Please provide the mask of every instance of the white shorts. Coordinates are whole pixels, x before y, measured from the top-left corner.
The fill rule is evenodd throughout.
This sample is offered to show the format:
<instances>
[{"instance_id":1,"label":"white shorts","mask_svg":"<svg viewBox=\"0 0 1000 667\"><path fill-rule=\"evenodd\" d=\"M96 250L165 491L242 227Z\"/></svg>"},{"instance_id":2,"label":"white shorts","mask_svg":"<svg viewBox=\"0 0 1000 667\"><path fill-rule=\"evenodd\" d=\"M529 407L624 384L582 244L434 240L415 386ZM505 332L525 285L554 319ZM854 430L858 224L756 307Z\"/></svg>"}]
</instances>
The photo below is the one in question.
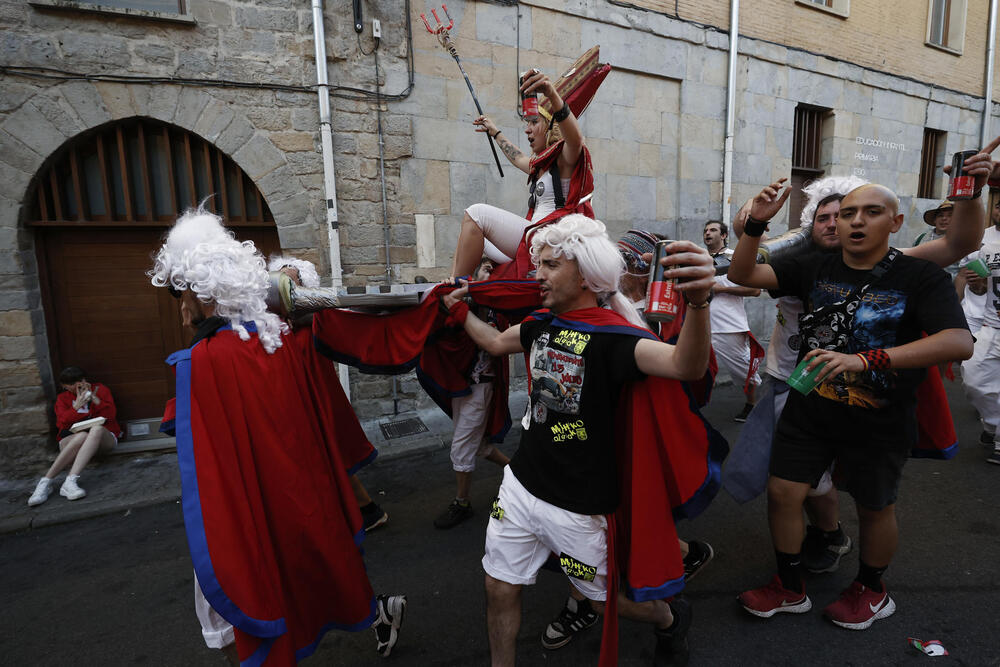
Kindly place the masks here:
<instances>
[{"instance_id":1,"label":"white shorts","mask_svg":"<svg viewBox=\"0 0 1000 667\"><path fill-rule=\"evenodd\" d=\"M453 398L452 405L454 428L451 450L451 459L455 472L470 472L475 469L476 457L487 457L493 450L492 445L484 442L489 407L494 391L492 381L470 385L471 394Z\"/></svg>"},{"instance_id":2,"label":"white shorts","mask_svg":"<svg viewBox=\"0 0 1000 667\"><path fill-rule=\"evenodd\" d=\"M743 387L746 383L751 359L749 338L746 332L736 332L734 333L712 333L712 343L720 371L725 370L739 387ZM761 379L758 373L754 373L750 380L750 387L755 387L761 385Z\"/></svg>"},{"instance_id":3,"label":"white shorts","mask_svg":"<svg viewBox=\"0 0 1000 667\"><path fill-rule=\"evenodd\" d=\"M490 259L499 263L509 262L515 255L525 229L530 223L526 218L497 207L486 204L474 204L465 211L476 223L483 233L487 241L485 249L485 253Z\"/></svg>"},{"instance_id":4,"label":"white shorts","mask_svg":"<svg viewBox=\"0 0 1000 667\"><path fill-rule=\"evenodd\" d=\"M529 585L535 582L538 571L552 553L556 554L564 571L578 591L590 600L602 601L606 600L607 556L607 524L604 515L587 515L570 512L539 499L524 488L507 465L499 492L499 497L488 524L483 565L485 572L495 579L516 585Z\"/></svg>"},{"instance_id":5,"label":"white shorts","mask_svg":"<svg viewBox=\"0 0 1000 667\"><path fill-rule=\"evenodd\" d=\"M209 604L203 593L195 573L194 587L195 591L195 607L196 615L202 627L203 636L207 646L213 649L221 649L235 642L234 627L223 619Z\"/></svg>"}]
</instances>

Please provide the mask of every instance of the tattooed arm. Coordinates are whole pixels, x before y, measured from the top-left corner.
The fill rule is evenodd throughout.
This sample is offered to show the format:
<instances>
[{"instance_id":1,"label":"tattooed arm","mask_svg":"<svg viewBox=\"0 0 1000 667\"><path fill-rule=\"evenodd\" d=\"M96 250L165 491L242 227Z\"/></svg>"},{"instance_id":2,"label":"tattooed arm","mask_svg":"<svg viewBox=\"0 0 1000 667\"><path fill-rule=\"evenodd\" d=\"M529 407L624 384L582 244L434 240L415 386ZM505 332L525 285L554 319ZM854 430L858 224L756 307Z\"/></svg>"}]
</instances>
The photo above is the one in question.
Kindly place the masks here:
<instances>
[{"instance_id":1,"label":"tattooed arm","mask_svg":"<svg viewBox=\"0 0 1000 667\"><path fill-rule=\"evenodd\" d=\"M526 173L529 173L529 167L530 157L526 155L500 131L489 117L484 115L477 118L473 123L476 127L476 132L488 132L513 166Z\"/></svg>"}]
</instances>

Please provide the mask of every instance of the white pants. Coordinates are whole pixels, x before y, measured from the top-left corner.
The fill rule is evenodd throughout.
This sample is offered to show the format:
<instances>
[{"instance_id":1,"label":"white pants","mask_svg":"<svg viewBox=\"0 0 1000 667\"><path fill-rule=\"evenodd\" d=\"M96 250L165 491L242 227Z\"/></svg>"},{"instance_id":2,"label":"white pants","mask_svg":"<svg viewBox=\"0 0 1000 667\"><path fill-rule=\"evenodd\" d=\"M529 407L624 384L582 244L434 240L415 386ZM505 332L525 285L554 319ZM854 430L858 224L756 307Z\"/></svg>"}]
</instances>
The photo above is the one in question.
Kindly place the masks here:
<instances>
[{"instance_id":1,"label":"white pants","mask_svg":"<svg viewBox=\"0 0 1000 667\"><path fill-rule=\"evenodd\" d=\"M203 636L207 646L213 649L221 649L235 642L235 638L233 626L223 619L210 605L205 597L195 573L194 587L195 591L195 607L196 615L202 627Z\"/></svg>"},{"instance_id":2,"label":"white pants","mask_svg":"<svg viewBox=\"0 0 1000 667\"><path fill-rule=\"evenodd\" d=\"M474 204L465 211L475 222L482 231L486 239L484 254L496 263L508 263L515 255L525 229L531 223L523 217L492 205L482 204Z\"/></svg>"},{"instance_id":3,"label":"white pants","mask_svg":"<svg viewBox=\"0 0 1000 667\"><path fill-rule=\"evenodd\" d=\"M598 601L606 600L607 572L607 524L604 515L587 515L570 512L539 499L524 488L507 465L494 509L488 524L483 565L485 572L495 579L516 585L529 585L535 582L538 571L552 553L558 556L561 566L575 588L588 599Z\"/></svg>"},{"instance_id":4,"label":"white pants","mask_svg":"<svg viewBox=\"0 0 1000 667\"><path fill-rule=\"evenodd\" d=\"M455 472L470 472L475 470L475 458L488 456L493 450L493 446L483 442L487 423L489 407L493 393L493 385L491 381L470 385L471 392L469 395L452 398L452 405L454 428L451 450L451 459Z\"/></svg>"},{"instance_id":5,"label":"white pants","mask_svg":"<svg viewBox=\"0 0 1000 667\"><path fill-rule=\"evenodd\" d=\"M961 364L966 397L979 413L985 431L995 434L1000 423L1000 330L984 324L977 333L973 356Z\"/></svg>"},{"instance_id":6,"label":"white pants","mask_svg":"<svg viewBox=\"0 0 1000 667\"><path fill-rule=\"evenodd\" d=\"M751 358L749 338L747 332L719 333L712 332L712 343L720 371L725 370L732 378L737 385L742 388L746 384ZM761 379L756 371L750 381L751 388L761 385Z\"/></svg>"}]
</instances>

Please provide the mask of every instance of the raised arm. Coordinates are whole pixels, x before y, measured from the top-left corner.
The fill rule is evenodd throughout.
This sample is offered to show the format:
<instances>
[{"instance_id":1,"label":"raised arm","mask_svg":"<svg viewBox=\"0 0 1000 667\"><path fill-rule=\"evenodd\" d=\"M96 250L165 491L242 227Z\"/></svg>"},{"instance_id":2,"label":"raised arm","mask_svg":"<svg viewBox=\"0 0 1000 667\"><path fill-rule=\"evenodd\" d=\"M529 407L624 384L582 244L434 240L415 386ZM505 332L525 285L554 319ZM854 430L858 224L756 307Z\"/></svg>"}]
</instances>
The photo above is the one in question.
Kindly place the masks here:
<instances>
[{"instance_id":1,"label":"raised arm","mask_svg":"<svg viewBox=\"0 0 1000 667\"><path fill-rule=\"evenodd\" d=\"M521 151L510 141L506 137L502 132L488 116L484 115L477 118L472 122L476 127L476 132L484 132L489 134L495 141L512 165L524 172L528 174L530 166L530 158Z\"/></svg>"},{"instance_id":2,"label":"raised arm","mask_svg":"<svg viewBox=\"0 0 1000 667\"><path fill-rule=\"evenodd\" d=\"M516 325L501 332L480 319L466 308L463 325L465 330L476 344L492 356L497 356L525 351L521 344L519 330L521 325ZM468 281L461 280L462 287L442 296L442 304L450 311L456 306L460 304L468 292Z\"/></svg>"},{"instance_id":3,"label":"raised arm","mask_svg":"<svg viewBox=\"0 0 1000 667\"><path fill-rule=\"evenodd\" d=\"M545 74L540 72L536 69L531 69L532 75L526 78L521 87L522 92L540 92L548 98L552 112L554 116L553 122L558 123L565 143L560 156L560 166L569 169L573 168L579 157L585 141L576 118L567 105L565 111L568 115L561 120L557 120L565 104L554 85Z\"/></svg>"},{"instance_id":4,"label":"raised arm","mask_svg":"<svg viewBox=\"0 0 1000 667\"><path fill-rule=\"evenodd\" d=\"M978 249L980 246L985 223L983 206L980 198L969 200L955 200L951 222L943 238L902 250L906 254L933 262L943 267L950 265ZM978 192L985 186L989 178L1000 178L1000 164L992 161L990 155L1000 144L1000 137L996 137L979 153L965 160L965 169L975 177L975 188ZM950 173L950 164L944 170Z\"/></svg>"},{"instance_id":5,"label":"raised arm","mask_svg":"<svg viewBox=\"0 0 1000 667\"><path fill-rule=\"evenodd\" d=\"M684 380L694 380L703 376L708 365L711 346L711 333L708 298L714 282L714 267L711 258L705 250L688 241L678 241L668 246L669 257L662 260L665 265L680 265L666 272L664 277L684 280L677 284L688 304L684 320L676 345L645 339L638 341L635 350L635 357L638 368L648 375Z\"/></svg>"},{"instance_id":6,"label":"raised arm","mask_svg":"<svg viewBox=\"0 0 1000 667\"><path fill-rule=\"evenodd\" d=\"M731 281L747 287L766 289L778 288L777 276L770 265L757 263L757 251L767 224L786 202L791 191L790 187L784 185L787 179L783 177L765 188L753 199L743 232L735 249L727 275Z\"/></svg>"}]
</instances>

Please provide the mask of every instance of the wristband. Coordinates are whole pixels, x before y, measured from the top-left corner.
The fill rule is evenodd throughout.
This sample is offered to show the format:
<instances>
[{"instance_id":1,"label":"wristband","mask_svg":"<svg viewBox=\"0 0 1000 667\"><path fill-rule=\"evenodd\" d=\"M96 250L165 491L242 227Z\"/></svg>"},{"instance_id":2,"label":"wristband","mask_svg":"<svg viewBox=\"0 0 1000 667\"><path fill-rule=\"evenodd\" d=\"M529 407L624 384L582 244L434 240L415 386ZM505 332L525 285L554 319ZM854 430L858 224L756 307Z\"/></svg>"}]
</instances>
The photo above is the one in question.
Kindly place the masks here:
<instances>
[{"instance_id":1,"label":"wristband","mask_svg":"<svg viewBox=\"0 0 1000 667\"><path fill-rule=\"evenodd\" d=\"M459 300L449 308L449 314L446 320L446 325L459 326L463 326L469 313L469 305L463 300Z\"/></svg>"},{"instance_id":2,"label":"wristband","mask_svg":"<svg viewBox=\"0 0 1000 667\"><path fill-rule=\"evenodd\" d=\"M496 139L496 138L501 132L501 130L499 128L494 134L490 135L492 137L490 138Z\"/></svg>"},{"instance_id":3,"label":"wristband","mask_svg":"<svg viewBox=\"0 0 1000 667\"><path fill-rule=\"evenodd\" d=\"M708 308L714 296L712 292L709 292L709 294L705 301L699 304L695 304L688 300L685 293L684 300L685 304L688 308L696 310L700 310Z\"/></svg>"},{"instance_id":4,"label":"wristband","mask_svg":"<svg viewBox=\"0 0 1000 667\"><path fill-rule=\"evenodd\" d=\"M749 215L744 225L744 234L751 237L758 238L762 236L766 229L768 223L754 218Z\"/></svg>"},{"instance_id":5,"label":"wristband","mask_svg":"<svg viewBox=\"0 0 1000 667\"><path fill-rule=\"evenodd\" d=\"M564 101L563 107L558 111L554 113L552 117L554 121L559 122L566 120L569 116L571 111L568 105Z\"/></svg>"},{"instance_id":6,"label":"wristband","mask_svg":"<svg viewBox=\"0 0 1000 667\"><path fill-rule=\"evenodd\" d=\"M869 363L866 357L861 353L856 353L856 355L863 363L864 367L862 372L867 372L869 369Z\"/></svg>"},{"instance_id":7,"label":"wristband","mask_svg":"<svg viewBox=\"0 0 1000 667\"><path fill-rule=\"evenodd\" d=\"M867 363L867 368L873 370L888 370L891 366L891 362L888 354L882 349L871 349L857 354L864 358Z\"/></svg>"},{"instance_id":8,"label":"wristband","mask_svg":"<svg viewBox=\"0 0 1000 667\"><path fill-rule=\"evenodd\" d=\"M978 188L968 199L971 200L979 199L982 193L982 188Z\"/></svg>"}]
</instances>

